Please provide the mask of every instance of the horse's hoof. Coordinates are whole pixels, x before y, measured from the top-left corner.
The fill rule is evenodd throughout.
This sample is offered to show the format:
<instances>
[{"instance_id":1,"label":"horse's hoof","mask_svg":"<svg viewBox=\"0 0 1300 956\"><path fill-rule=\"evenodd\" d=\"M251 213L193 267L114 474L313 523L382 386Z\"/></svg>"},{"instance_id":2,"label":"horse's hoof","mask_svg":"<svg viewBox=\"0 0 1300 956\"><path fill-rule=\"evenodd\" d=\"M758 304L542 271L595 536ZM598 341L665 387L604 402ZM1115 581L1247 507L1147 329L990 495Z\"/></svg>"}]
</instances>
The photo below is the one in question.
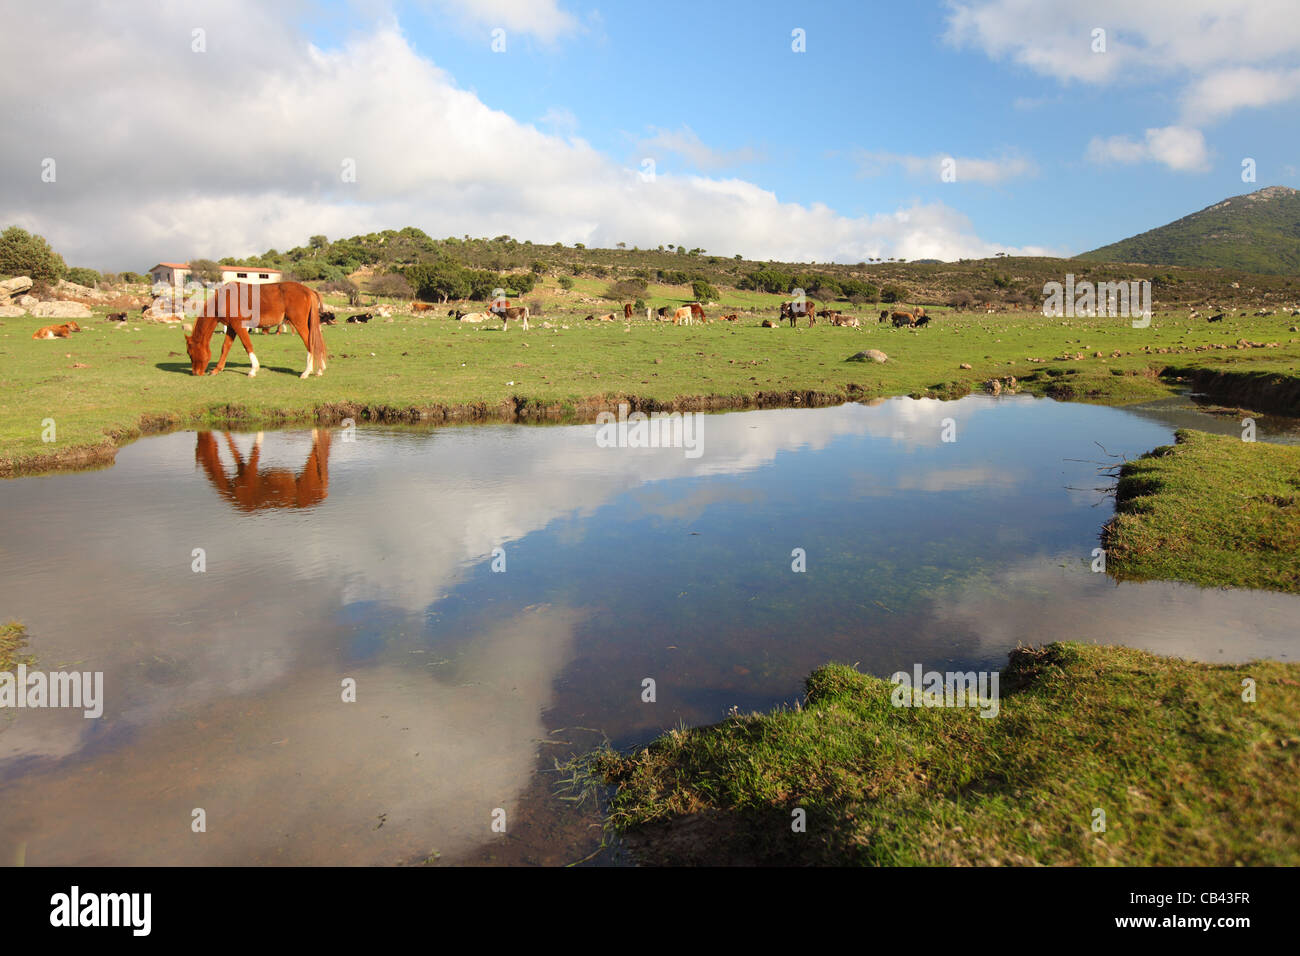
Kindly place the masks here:
<instances>
[{"instance_id":1,"label":"horse's hoof","mask_svg":"<svg viewBox=\"0 0 1300 956\"><path fill-rule=\"evenodd\" d=\"M312 374L308 371L305 371L300 375L300 379L306 379Z\"/></svg>"}]
</instances>

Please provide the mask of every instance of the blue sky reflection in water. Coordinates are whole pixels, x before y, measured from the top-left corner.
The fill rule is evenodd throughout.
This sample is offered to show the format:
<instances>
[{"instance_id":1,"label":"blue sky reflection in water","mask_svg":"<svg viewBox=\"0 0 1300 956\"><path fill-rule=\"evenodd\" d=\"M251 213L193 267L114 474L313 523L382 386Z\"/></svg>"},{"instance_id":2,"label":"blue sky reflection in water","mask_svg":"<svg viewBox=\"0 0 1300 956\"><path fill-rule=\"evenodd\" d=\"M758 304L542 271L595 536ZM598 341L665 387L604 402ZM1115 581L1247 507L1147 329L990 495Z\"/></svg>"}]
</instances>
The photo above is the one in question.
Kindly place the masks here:
<instances>
[{"instance_id":1,"label":"blue sky reflection in water","mask_svg":"<svg viewBox=\"0 0 1300 956\"><path fill-rule=\"evenodd\" d=\"M1012 397L947 402L903 399L825 409L760 411L706 417L701 458L676 449L600 449L593 426L359 430L353 440L304 431L265 434L255 461L256 436L179 433L134 443L110 470L0 483L0 611L27 624L39 666L104 671L107 703L99 722L61 711L9 712L0 726L0 860L39 863L286 863L569 862L595 849L594 811L555 800L548 766L607 737L619 747L642 742L679 722L713 722L733 706L757 710L795 699L810 668L839 659L881 675L914 665L998 667L1015 644L1066 638L1127 644L1214 661L1296 657L1297 597L1112 580L1088 570L1100 527L1113 513L1101 467L1170 441L1174 424L1231 432L1238 424L1192 411L1185 401L1121 410ZM501 806L511 822L506 838L490 832L490 813ZM192 808L207 809L209 832L190 833ZM357 703L340 702L340 680L357 680ZM657 703L641 702L644 677L657 681ZM207 572L191 571L193 548L205 549ZM807 572L791 571L793 549L805 550ZM945 418L952 418L957 441L941 441ZM505 573L491 571L496 548L504 552Z\"/></svg>"}]
</instances>

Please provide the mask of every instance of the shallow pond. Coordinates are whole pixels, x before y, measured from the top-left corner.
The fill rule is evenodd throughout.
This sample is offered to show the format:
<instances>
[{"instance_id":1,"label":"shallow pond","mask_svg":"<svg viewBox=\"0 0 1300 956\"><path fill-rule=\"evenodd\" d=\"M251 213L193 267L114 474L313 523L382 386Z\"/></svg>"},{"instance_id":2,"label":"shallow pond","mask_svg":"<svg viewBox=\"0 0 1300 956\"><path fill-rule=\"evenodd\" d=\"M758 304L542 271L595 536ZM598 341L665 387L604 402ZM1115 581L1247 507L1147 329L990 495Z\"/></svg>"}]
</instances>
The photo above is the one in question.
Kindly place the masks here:
<instances>
[{"instance_id":1,"label":"shallow pond","mask_svg":"<svg viewBox=\"0 0 1300 956\"><path fill-rule=\"evenodd\" d=\"M1104 467L1171 441L1175 426L1239 434L1239 421L1205 415L1183 398L1120 410L1012 396L954 402L902 399L821 409L756 411L703 417L697 458L685 448L601 447L596 426L325 430L238 434L181 432L133 443L110 470L0 482L0 615L26 624L36 669L103 672L104 714L96 720L69 709L0 711L0 863L47 864L321 864L622 862L620 849L600 847L598 808L557 796L556 762L599 745L634 746L679 723L715 722L731 709L766 709L798 698L807 672L831 659L882 675L914 666L999 668L1016 643L1068 639L1123 644L1213 661L1298 657L1300 597L1115 580L1090 570L1100 528L1114 511ZM1264 422L1261 439L1296 441L1293 424ZM655 702L643 701L644 679L654 680ZM207 829L194 833L194 810L202 809Z\"/></svg>"}]
</instances>

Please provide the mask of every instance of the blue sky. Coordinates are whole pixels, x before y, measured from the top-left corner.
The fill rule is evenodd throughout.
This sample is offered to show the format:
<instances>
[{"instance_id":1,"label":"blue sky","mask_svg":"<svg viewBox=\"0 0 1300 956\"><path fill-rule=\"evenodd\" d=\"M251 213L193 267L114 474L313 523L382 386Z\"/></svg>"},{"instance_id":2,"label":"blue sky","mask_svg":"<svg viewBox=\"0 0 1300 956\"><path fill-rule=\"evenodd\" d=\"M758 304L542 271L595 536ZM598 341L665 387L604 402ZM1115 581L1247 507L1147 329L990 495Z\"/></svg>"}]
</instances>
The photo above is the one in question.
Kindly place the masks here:
<instances>
[{"instance_id":1,"label":"blue sky","mask_svg":"<svg viewBox=\"0 0 1300 956\"><path fill-rule=\"evenodd\" d=\"M1072 254L1154 227L1225 198L1274 184L1300 185L1300 21L1292 2L1223 0L1070 3L1051 0L957 0L937 4L609 2L449 0L305 3L276 8L276 44L250 36L237 20L243 0L221 5L128 5L117 35L145 40L164 67L154 79L102 71L44 93L56 108L74 109L88 96L156 97L159 79L194 99L247 100L246 114L278 127L260 166L243 156L214 175L209 150L176 154L195 174L167 173L178 192L230 210L237 222L195 229L173 214L152 217L158 235L133 237L125 247L178 255L243 253L301 242L312 230L341 235L414 223L434 235L507 233L536 241L700 245L715 253L854 261L872 255L951 258L1000 251ZM0 217L74 234L74 204L49 201L55 193L19 185L0 192ZM327 181L338 156L360 155L364 177L352 193ZM201 24L211 48L206 62L173 44ZM26 25L34 39L58 41L54 17ZM141 158L123 149L119 178L133 184ZM656 195L634 179L646 158L654 160ZM317 155L287 142L297 122ZM1241 162L1255 159L1256 181L1243 183ZM956 181L942 182L940 163L953 158ZM237 68L224 75L207 67L217 57ZM805 31L806 51L791 50L795 29ZM89 242L82 256L108 253ZM112 157L95 157L102 176ZM506 50L491 49L498 28ZM47 139L66 133L51 121ZM140 182L140 203L155 195Z\"/></svg>"}]
</instances>

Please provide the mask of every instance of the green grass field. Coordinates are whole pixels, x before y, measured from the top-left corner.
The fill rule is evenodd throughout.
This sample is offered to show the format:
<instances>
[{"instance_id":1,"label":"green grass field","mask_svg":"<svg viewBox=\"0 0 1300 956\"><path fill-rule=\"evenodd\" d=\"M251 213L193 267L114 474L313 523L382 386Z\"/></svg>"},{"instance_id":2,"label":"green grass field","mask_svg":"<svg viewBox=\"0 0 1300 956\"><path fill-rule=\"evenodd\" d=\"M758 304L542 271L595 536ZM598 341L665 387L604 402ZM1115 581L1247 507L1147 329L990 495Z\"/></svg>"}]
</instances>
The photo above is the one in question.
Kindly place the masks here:
<instances>
[{"instance_id":1,"label":"green grass field","mask_svg":"<svg viewBox=\"0 0 1300 956\"><path fill-rule=\"evenodd\" d=\"M32 340L32 331L55 320L26 317L0 319L0 476L110 462L116 447L142 434L177 426L338 421L341 407L362 420L395 421L453 409L455 418L513 417L522 406L540 417L577 415L627 396L659 408L695 400L695 407L729 407L906 394L957 397L993 378L1016 377L1020 390L1092 402L1125 403L1170 393L1156 373L1168 366L1245 368L1300 379L1300 338L1288 331L1293 318L1233 318L1217 324L1158 315L1148 329L1132 329L1127 319L1048 319L1039 314L963 314L934 310L931 326L914 331L877 325L871 306L850 312L863 319L863 328L760 328L760 318L775 316L781 296L725 291L709 315L742 312L739 322L676 327L661 322L584 322L585 314L611 311L616 303L594 297L607 283L580 279L567 294L550 283L523 301L545 304L530 332L460 324L446 317L446 306L427 314L325 328L331 359L325 376L300 381L306 352L293 334L253 338L263 371L250 381L248 356L237 342L221 377L192 378L179 326L148 321L106 322L101 308L68 340ZM646 301L652 305L686 302L689 288L650 286ZM880 349L890 357L886 364L846 362L863 349ZM1240 339L1281 343L1279 348L1237 350L1234 344ZM1234 346L1226 350L1195 351L1208 344Z\"/></svg>"},{"instance_id":2,"label":"green grass field","mask_svg":"<svg viewBox=\"0 0 1300 956\"><path fill-rule=\"evenodd\" d=\"M820 668L807 679L807 705L763 715L737 715L717 725L673 731L632 755L600 752L591 765L620 787L611 804L610 824L625 835L640 861L660 864L1029 865L1297 865L1300 857L1300 664L1271 662L1216 667L1123 648L1064 643L1016 651L1001 674L1000 712L989 720L966 708L894 707L891 683L838 664ZM793 831L794 810L806 811L806 832ZM1255 681L1256 702L1242 700L1245 678Z\"/></svg>"},{"instance_id":3,"label":"green grass field","mask_svg":"<svg viewBox=\"0 0 1300 956\"><path fill-rule=\"evenodd\" d=\"M1180 429L1175 446L1164 446L1122 467L1117 488L1117 514L1106 530L1107 568L1119 578L1184 580L1204 586L1231 586L1300 592L1300 447L1271 445Z\"/></svg>"}]
</instances>

